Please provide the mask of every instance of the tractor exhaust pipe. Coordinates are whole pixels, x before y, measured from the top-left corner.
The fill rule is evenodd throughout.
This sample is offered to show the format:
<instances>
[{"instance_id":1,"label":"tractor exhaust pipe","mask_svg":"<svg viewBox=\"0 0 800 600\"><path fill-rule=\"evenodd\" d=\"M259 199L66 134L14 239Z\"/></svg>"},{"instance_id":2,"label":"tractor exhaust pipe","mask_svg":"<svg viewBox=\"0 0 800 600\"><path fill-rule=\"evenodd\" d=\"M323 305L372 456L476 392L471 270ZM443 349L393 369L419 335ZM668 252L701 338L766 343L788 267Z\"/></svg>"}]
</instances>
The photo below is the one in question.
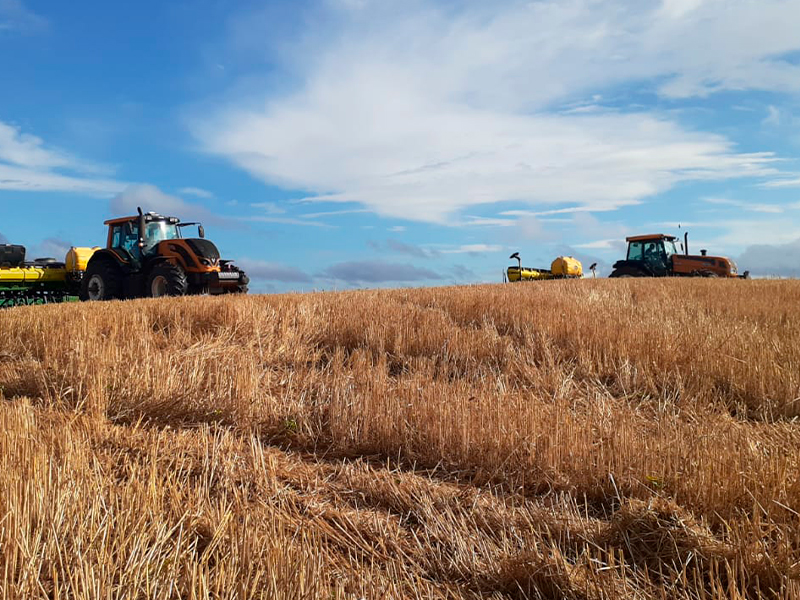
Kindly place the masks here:
<instances>
[{"instance_id":1,"label":"tractor exhaust pipe","mask_svg":"<svg viewBox=\"0 0 800 600\"><path fill-rule=\"evenodd\" d=\"M689 256L688 236L688 232L685 232L684 237L684 247L685 255Z\"/></svg>"},{"instance_id":2,"label":"tractor exhaust pipe","mask_svg":"<svg viewBox=\"0 0 800 600\"><path fill-rule=\"evenodd\" d=\"M141 208L137 206L138 214L139 234L138 245L141 251L144 252L145 241L144 240L145 231L146 223L145 216Z\"/></svg>"}]
</instances>

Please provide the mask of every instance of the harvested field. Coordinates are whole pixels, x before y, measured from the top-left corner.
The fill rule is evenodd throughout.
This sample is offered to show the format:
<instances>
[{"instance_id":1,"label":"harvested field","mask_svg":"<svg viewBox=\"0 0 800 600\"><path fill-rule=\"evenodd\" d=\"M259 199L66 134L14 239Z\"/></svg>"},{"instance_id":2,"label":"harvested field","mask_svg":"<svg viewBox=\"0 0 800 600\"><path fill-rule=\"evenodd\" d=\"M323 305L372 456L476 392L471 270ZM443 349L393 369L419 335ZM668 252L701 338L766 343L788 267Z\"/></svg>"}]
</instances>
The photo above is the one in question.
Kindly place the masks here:
<instances>
[{"instance_id":1,"label":"harvested field","mask_svg":"<svg viewBox=\"0 0 800 600\"><path fill-rule=\"evenodd\" d=\"M531 284L220 298L192 298L15 308L0 313L0 598L505 598L646 599L799 598L800 581L800 283L791 281L656 280L586 280Z\"/></svg>"}]
</instances>

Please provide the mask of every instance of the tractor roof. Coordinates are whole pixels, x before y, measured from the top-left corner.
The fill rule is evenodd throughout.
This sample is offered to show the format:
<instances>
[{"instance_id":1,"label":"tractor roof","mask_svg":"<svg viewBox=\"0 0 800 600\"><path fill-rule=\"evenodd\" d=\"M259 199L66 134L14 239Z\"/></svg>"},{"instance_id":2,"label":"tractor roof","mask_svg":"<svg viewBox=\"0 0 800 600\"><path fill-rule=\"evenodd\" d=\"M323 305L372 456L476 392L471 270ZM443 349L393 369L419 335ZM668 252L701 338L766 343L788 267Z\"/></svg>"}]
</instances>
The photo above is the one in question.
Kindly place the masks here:
<instances>
[{"instance_id":1,"label":"tractor roof","mask_svg":"<svg viewBox=\"0 0 800 600\"><path fill-rule=\"evenodd\" d=\"M168 221L171 223L180 223L179 219L175 217L168 217L152 212L145 213L146 222L159 221ZM128 217L121 217L105 221L103 225L115 225L138 220L139 216L130 216Z\"/></svg>"},{"instance_id":2,"label":"tractor roof","mask_svg":"<svg viewBox=\"0 0 800 600\"><path fill-rule=\"evenodd\" d=\"M659 241L664 240L669 241L673 241L677 238L674 236L666 234L646 234L642 235L627 237L626 240L628 242L641 241Z\"/></svg>"}]
</instances>

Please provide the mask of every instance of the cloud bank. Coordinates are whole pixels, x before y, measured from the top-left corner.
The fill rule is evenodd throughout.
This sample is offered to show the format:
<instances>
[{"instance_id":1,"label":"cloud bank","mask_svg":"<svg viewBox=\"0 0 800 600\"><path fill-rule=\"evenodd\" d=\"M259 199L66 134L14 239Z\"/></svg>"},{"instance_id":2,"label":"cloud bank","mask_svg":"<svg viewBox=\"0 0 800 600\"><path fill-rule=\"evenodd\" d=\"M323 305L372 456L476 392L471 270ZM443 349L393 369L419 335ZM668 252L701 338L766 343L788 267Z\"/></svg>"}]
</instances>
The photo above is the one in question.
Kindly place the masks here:
<instances>
[{"instance_id":1,"label":"cloud bank","mask_svg":"<svg viewBox=\"0 0 800 600\"><path fill-rule=\"evenodd\" d=\"M376 260L368 260L366 261L351 261L338 263L330 266L320 274L321 278L335 280L357 285L364 284L397 283L403 283L438 280L445 279L442 275L431 270L414 266L410 264L393 263Z\"/></svg>"},{"instance_id":2,"label":"cloud bank","mask_svg":"<svg viewBox=\"0 0 800 600\"><path fill-rule=\"evenodd\" d=\"M282 264L244 258L236 261L237 265L244 269L252 280L275 281L287 283L313 283L312 278L300 268Z\"/></svg>"},{"instance_id":3,"label":"cloud bank","mask_svg":"<svg viewBox=\"0 0 800 600\"><path fill-rule=\"evenodd\" d=\"M291 90L227 101L191 120L191 128L205 150L222 156L264 182L307 191L319 201L355 202L381 215L438 223L470 223L453 218L474 207L507 201L536 205L567 205L604 211L637 203L683 182L777 174L770 153L742 153L724 136L690 130L658 111L602 107L604 95L624 97L630 87L668 99L702 97L723 90L800 91L800 68L788 57L800 48L800 36L796 35L796 3L786 0L666 0L662 2L570 0L484 3L411 0L404 2L328 2L322 13L311 18L288 52L273 57L299 81ZM238 36L251 36L250 47L258 47L259 26L238 25Z\"/></svg>"},{"instance_id":4,"label":"cloud bank","mask_svg":"<svg viewBox=\"0 0 800 600\"><path fill-rule=\"evenodd\" d=\"M737 265L741 273L748 269L752 275L763 276L800 277L800 238L789 243L772 245L762 244L748 246L737 260Z\"/></svg>"}]
</instances>

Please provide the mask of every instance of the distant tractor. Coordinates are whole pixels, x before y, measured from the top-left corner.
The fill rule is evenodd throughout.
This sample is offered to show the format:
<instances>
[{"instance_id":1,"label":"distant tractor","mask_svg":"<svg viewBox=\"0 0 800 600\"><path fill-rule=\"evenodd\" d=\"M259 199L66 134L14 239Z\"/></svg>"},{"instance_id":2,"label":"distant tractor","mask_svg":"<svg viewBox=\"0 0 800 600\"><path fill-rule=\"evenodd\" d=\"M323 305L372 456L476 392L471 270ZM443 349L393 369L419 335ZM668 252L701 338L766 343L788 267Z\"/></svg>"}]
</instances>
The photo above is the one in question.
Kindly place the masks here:
<instances>
[{"instance_id":1,"label":"distant tractor","mask_svg":"<svg viewBox=\"0 0 800 600\"><path fill-rule=\"evenodd\" d=\"M249 278L229 260L221 260L217 247L205 238L202 225L195 223L181 223L178 218L143 212L140 207L138 216L113 219L105 222L108 227L107 246L93 253L81 282L80 299L93 301L123 298L173 296L200 294L247 293ZM198 226L198 238L183 239L181 229L193 225Z\"/></svg>"},{"instance_id":2,"label":"distant tractor","mask_svg":"<svg viewBox=\"0 0 800 600\"><path fill-rule=\"evenodd\" d=\"M610 277L616 278L633 277L666 277L671 276L706 277L749 278L749 272L738 275L736 264L730 258L717 256L708 256L705 250L701 250L701 255L688 255L688 234L684 239L684 253L679 253L676 247L674 236L663 234L650 234L625 238L628 244L627 258L616 262Z\"/></svg>"}]
</instances>

